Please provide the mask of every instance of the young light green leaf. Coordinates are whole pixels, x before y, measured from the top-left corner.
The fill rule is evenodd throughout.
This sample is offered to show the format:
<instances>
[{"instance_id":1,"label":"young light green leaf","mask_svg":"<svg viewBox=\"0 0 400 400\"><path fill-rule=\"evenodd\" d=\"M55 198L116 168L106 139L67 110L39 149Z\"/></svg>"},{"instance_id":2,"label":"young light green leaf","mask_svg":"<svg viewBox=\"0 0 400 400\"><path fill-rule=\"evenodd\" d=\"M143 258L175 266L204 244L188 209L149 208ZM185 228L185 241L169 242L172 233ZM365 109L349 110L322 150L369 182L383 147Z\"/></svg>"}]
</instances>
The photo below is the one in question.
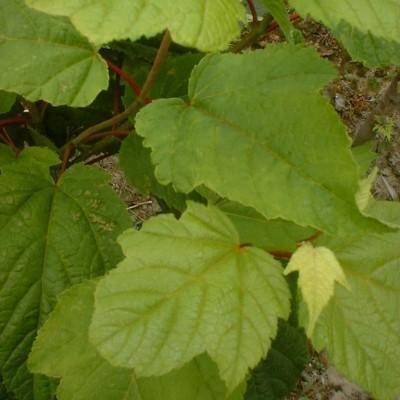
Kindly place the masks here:
<instances>
[{"instance_id":1,"label":"young light green leaf","mask_svg":"<svg viewBox=\"0 0 400 400\"><path fill-rule=\"evenodd\" d=\"M29 148L12 162L2 166L0 178L0 338L0 362L1 374L8 389L15 392L18 398L23 399L36 398L42 386L40 377L29 375L26 366L26 360L38 329L43 323L54 306L58 295L66 288L85 279L101 275L116 265L123 256L115 238L130 225L124 206L108 185L106 174L94 168L78 165L70 168L55 185L48 168L60 162L57 156L47 149Z\"/></svg>"},{"instance_id":2,"label":"young light green leaf","mask_svg":"<svg viewBox=\"0 0 400 400\"><path fill-rule=\"evenodd\" d=\"M193 47L203 51L215 51L225 49L231 41L240 35L240 27L239 23L245 21L245 9L239 0L151 0L144 2L140 0L118 0L114 1L92 0L26 0L28 5L45 12L57 15L68 16L76 27L80 31L94 43L100 45L115 40L128 39L135 41L143 36L150 37L169 29L173 40L177 43L187 47Z\"/></svg>"},{"instance_id":3,"label":"young light green leaf","mask_svg":"<svg viewBox=\"0 0 400 400\"><path fill-rule=\"evenodd\" d=\"M348 288L348 285L343 271L333 252L327 248L323 247L315 247L310 243L306 242L294 253L285 270L285 276L295 271L299 271L298 285L308 309L309 319L307 329L307 335L311 337L318 319L321 313L328 303L334 294L335 284L337 282Z\"/></svg>"},{"instance_id":4,"label":"young light green leaf","mask_svg":"<svg viewBox=\"0 0 400 400\"><path fill-rule=\"evenodd\" d=\"M287 322L280 321L278 333L276 338L273 342L270 350L266 359L261 362L251 374L245 396L245 400L273 400L286 398L295 387L300 375L309 359L307 342L307 338L303 329L289 325Z\"/></svg>"},{"instance_id":5,"label":"young light green leaf","mask_svg":"<svg viewBox=\"0 0 400 400\"><path fill-rule=\"evenodd\" d=\"M301 41L302 37L301 32L295 29L289 18L288 14L284 0L262 0L265 5L275 20L279 25L286 38L290 42L295 43Z\"/></svg>"},{"instance_id":6,"label":"young light green leaf","mask_svg":"<svg viewBox=\"0 0 400 400\"><path fill-rule=\"evenodd\" d=\"M134 368L138 376L162 375L174 368L179 368L194 357L206 351L216 363L221 376L231 391L244 379L249 369L254 367L267 352L272 338L276 335L278 318L288 318L290 294L279 263L262 250L240 246L238 234L227 217L215 207L189 203L188 208L179 221L170 215L158 216L146 222L140 232L129 230L119 239L126 257L119 267L99 283L96 295L96 305L90 332L92 342L96 345L102 355L114 365Z\"/></svg>"},{"instance_id":7,"label":"young light green leaf","mask_svg":"<svg viewBox=\"0 0 400 400\"><path fill-rule=\"evenodd\" d=\"M11 110L11 109L15 102L17 96L13 93L7 92L0 90L0 114L6 113Z\"/></svg>"},{"instance_id":8,"label":"young light green leaf","mask_svg":"<svg viewBox=\"0 0 400 400\"><path fill-rule=\"evenodd\" d=\"M400 13L400 0L354 0L350 2L346 0L305 0L290 0L290 4L296 8L303 15L309 15L325 24L343 44L353 58L364 63L370 67L378 67L392 65L400 65L400 27L399 23Z\"/></svg>"},{"instance_id":9,"label":"young light green leaf","mask_svg":"<svg viewBox=\"0 0 400 400\"><path fill-rule=\"evenodd\" d=\"M387 233L354 236L350 241L348 237L343 239L325 238L320 239L320 245L329 247L335 254L346 275L351 291L337 284L335 294L319 318L312 339L314 346L319 350L326 349L330 360L340 372L372 394L374 398L385 400L393 400L400 392L400 269L400 231Z\"/></svg>"},{"instance_id":10,"label":"young light green leaf","mask_svg":"<svg viewBox=\"0 0 400 400\"><path fill-rule=\"evenodd\" d=\"M0 76L0 89L17 93L32 101L45 100L55 105L67 104L74 107L85 106L91 103L99 92L108 87L108 72L105 63L97 53L95 48L83 37L76 30L66 19L47 15L29 8L25 6L23 0L0 0L0 68L2 72Z\"/></svg>"},{"instance_id":11,"label":"young light green leaf","mask_svg":"<svg viewBox=\"0 0 400 400\"><path fill-rule=\"evenodd\" d=\"M119 158L121 167L130 183L138 189L142 195L148 195L152 194L157 197L162 199L170 207L177 210L184 210L186 203L186 195L175 191L171 184L165 186L160 184L154 175L154 167L151 162L150 153L149 149L143 147L142 138L133 133L124 140L120 151Z\"/></svg>"},{"instance_id":12,"label":"young light green leaf","mask_svg":"<svg viewBox=\"0 0 400 400\"><path fill-rule=\"evenodd\" d=\"M239 234L242 243L249 243L268 251L294 251L297 247L297 243L304 241L314 235L316 231L310 228L301 227L295 224L281 219L271 220L266 219L252 208L245 207L240 204L225 200L218 203L218 207L226 214L233 223Z\"/></svg>"},{"instance_id":13,"label":"young light green leaf","mask_svg":"<svg viewBox=\"0 0 400 400\"><path fill-rule=\"evenodd\" d=\"M239 400L243 387L228 399L225 386L218 376L217 368L206 355L201 355L179 370L173 371L165 376L137 379L133 370L111 366L109 362L102 358L90 342L88 337L90 321L94 310L94 294L96 283L92 281L87 281L67 290L61 295L55 308L46 322L40 330L31 352L28 363L31 372L45 374L49 376L62 378L57 391L57 399L62 400L153 400L157 399L170 400Z\"/></svg>"},{"instance_id":14,"label":"young light green leaf","mask_svg":"<svg viewBox=\"0 0 400 400\"><path fill-rule=\"evenodd\" d=\"M136 131L145 138L144 144L152 149L151 157L156 167L156 177L163 184L172 183L179 191L188 192L203 184L220 195L255 209L268 219L282 218L304 226L311 226L337 235L367 229L376 224L361 215L355 203L355 195L358 185L358 171L350 150L350 141L343 125L332 108L318 92L336 75L330 64L320 58L313 49L283 44L241 55L221 54L206 56L193 71L189 86L189 103L179 99L158 100L143 108L136 118Z\"/></svg>"}]
</instances>

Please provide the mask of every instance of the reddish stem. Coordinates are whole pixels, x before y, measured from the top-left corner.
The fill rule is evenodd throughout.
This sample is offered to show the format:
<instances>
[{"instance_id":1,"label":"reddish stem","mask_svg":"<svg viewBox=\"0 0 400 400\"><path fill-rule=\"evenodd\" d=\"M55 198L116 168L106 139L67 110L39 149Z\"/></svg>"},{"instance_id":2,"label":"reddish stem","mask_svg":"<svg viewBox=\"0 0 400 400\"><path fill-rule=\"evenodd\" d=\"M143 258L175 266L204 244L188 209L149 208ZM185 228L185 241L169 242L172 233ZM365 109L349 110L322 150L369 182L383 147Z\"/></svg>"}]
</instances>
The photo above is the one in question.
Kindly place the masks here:
<instances>
[{"instance_id":1,"label":"reddish stem","mask_svg":"<svg viewBox=\"0 0 400 400\"><path fill-rule=\"evenodd\" d=\"M247 0L248 5L252 15L253 20L253 24L257 24L258 22L258 17L256 8L254 4L253 0Z\"/></svg>"},{"instance_id":2,"label":"reddish stem","mask_svg":"<svg viewBox=\"0 0 400 400\"><path fill-rule=\"evenodd\" d=\"M129 130L114 130L112 131L102 132L95 134L94 134L87 138L87 139L84 143L90 142L97 139L106 137L110 136L121 137L123 138L128 136L130 132Z\"/></svg>"},{"instance_id":3,"label":"reddish stem","mask_svg":"<svg viewBox=\"0 0 400 400\"><path fill-rule=\"evenodd\" d=\"M6 129L3 126L2 130L1 137L4 142L10 146L17 156L18 156L20 151L11 138L8 133Z\"/></svg>"},{"instance_id":4,"label":"reddish stem","mask_svg":"<svg viewBox=\"0 0 400 400\"><path fill-rule=\"evenodd\" d=\"M134 78L130 76L127 72L122 69L108 60L106 60L108 67L119 76L127 82L137 96L140 96L142 89L139 85L134 79ZM150 99L146 98L145 100L146 104L150 103L151 101Z\"/></svg>"},{"instance_id":5,"label":"reddish stem","mask_svg":"<svg viewBox=\"0 0 400 400\"><path fill-rule=\"evenodd\" d=\"M0 120L0 127L3 127L13 125L24 125L27 123L27 119L23 117L16 117L12 118L4 119Z\"/></svg>"}]
</instances>

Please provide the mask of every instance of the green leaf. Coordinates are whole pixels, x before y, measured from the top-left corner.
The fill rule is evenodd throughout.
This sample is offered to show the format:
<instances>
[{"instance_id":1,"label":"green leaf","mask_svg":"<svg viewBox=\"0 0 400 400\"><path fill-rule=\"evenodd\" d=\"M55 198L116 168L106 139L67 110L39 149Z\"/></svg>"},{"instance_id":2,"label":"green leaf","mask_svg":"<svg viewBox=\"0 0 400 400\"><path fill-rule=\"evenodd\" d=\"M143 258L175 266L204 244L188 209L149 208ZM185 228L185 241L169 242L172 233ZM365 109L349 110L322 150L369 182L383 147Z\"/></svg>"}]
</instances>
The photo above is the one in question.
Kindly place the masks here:
<instances>
[{"instance_id":1,"label":"green leaf","mask_svg":"<svg viewBox=\"0 0 400 400\"><path fill-rule=\"evenodd\" d=\"M268 251L294 251L297 247L297 243L305 240L313 235L317 232L310 228L305 228L281 219L271 220L266 219L252 208L245 207L237 203L226 200L218 203L218 207L226 214L233 223L238 232L242 243L249 243L253 245L264 249Z\"/></svg>"},{"instance_id":2,"label":"green leaf","mask_svg":"<svg viewBox=\"0 0 400 400\"><path fill-rule=\"evenodd\" d=\"M372 172L367 177L360 181L359 186L359 190L356 196L357 203L362 213L367 216L378 220L382 223L392 228L400 228L400 202L396 201L386 201L376 200L372 195L371 190L378 174L378 169L374 168Z\"/></svg>"},{"instance_id":3,"label":"green leaf","mask_svg":"<svg viewBox=\"0 0 400 400\"><path fill-rule=\"evenodd\" d=\"M205 54L197 53L188 53L183 55L169 57L162 66L155 83L150 92L149 97L152 99L175 97L182 97L187 95L188 83L191 73L195 65L199 63ZM150 65L143 65L138 68L137 61L131 62L129 61L125 63L124 68L142 87L149 71ZM124 104L131 104L136 96L128 85L125 85L125 89Z\"/></svg>"},{"instance_id":4,"label":"green leaf","mask_svg":"<svg viewBox=\"0 0 400 400\"><path fill-rule=\"evenodd\" d=\"M269 219L281 218L292 221L302 226L309 226L338 235L368 229L375 224L363 217L356 206L354 197L358 186L358 171L350 150L350 142L344 126L335 112L319 93L320 89L336 76L330 64L320 58L314 50L300 46L280 44L246 54L218 54L205 57L193 71L189 86L189 99L187 103L180 99L158 100L143 108L136 118L136 131L145 138L144 144L152 149L151 158L156 167L156 177L163 184L172 183L179 191L188 192L203 184L221 196L251 207Z\"/></svg>"},{"instance_id":5,"label":"green leaf","mask_svg":"<svg viewBox=\"0 0 400 400\"><path fill-rule=\"evenodd\" d=\"M311 243L306 242L293 254L285 270L285 276L295 271L299 271L298 285L301 291L302 296L308 308L308 313L309 317L307 329L307 334L310 338L312 334L319 316L334 294L335 284L337 282L349 289L343 270L333 252L327 248L323 247L314 247Z\"/></svg>"},{"instance_id":6,"label":"green leaf","mask_svg":"<svg viewBox=\"0 0 400 400\"><path fill-rule=\"evenodd\" d=\"M367 174L370 168L372 163L377 159L377 153L372 149L376 142L367 142L363 144L352 148L353 155L359 167L360 175L361 178L364 178Z\"/></svg>"},{"instance_id":7,"label":"green leaf","mask_svg":"<svg viewBox=\"0 0 400 400\"><path fill-rule=\"evenodd\" d=\"M176 192L171 184L166 186L160 184L154 175L154 167L151 162L150 154L150 150L143 147L142 138L133 133L124 140L120 151L119 158L121 167L129 182L139 190L141 194L146 196L151 194L165 201L168 206L177 210L183 210L186 206L186 195Z\"/></svg>"},{"instance_id":8,"label":"green leaf","mask_svg":"<svg viewBox=\"0 0 400 400\"><path fill-rule=\"evenodd\" d=\"M2 144L0 144L0 173L2 169L2 168L9 164L10 164L15 161L16 157L15 154L9 146Z\"/></svg>"},{"instance_id":9,"label":"green leaf","mask_svg":"<svg viewBox=\"0 0 400 400\"><path fill-rule=\"evenodd\" d=\"M246 400L271 400L282 399L290 393L295 387L300 375L309 359L308 353L307 340L303 330L280 321L278 333L276 338L272 344L266 359L262 361L252 373L248 385L247 391L245 397Z\"/></svg>"},{"instance_id":10,"label":"green leaf","mask_svg":"<svg viewBox=\"0 0 400 400\"><path fill-rule=\"evenodd\" d=\"M282 0L262 0L265 5L275 20L279 25L287 40L290 42L294 43L302 41L302 36L301 32L295 29L289 18L288 11L287 13L285 2Z\"/></svg>"},{"instance_id":11,"label":"green leaf","mask_svg":"<svg viewBox=\"0 0 400 400\"><path fill-rule=\"evenodd\" d=\"M0 89L17 93L32 101L45 100L55 105L67 104L74 107L85 106L92 102L98 93L108 87L108 73L106 65L94 48L85 38L80 35L66 19L53 17L33 10L25 6L22 0L0 0L0 68L2 72L0 76Z\"/></svg>"},{"instance_id":12,"label":"green leaf","mask_svg":"<svg viewBox=\"0 0 400 400\"><path fill-rule=\"evenodd\" d=\"M92 281L87 281L65 291L60 297L54 310L40 331L32 349L29 360L29 367L33 372L61 378L56 397L60 400L153 400L157 399L170 400L227 400L225 386L218 376L217 368L206 355L202 355L180 369L161 377L154 377L137 379L133 371L125 368L114 367L101 357L89 340L88 334L90 322L94 308L94 292L97 284ZM240 391L237 391L228 400L240 400Z\"/></svg>"},{"instance_id":13,"label":"green leaf","mask_svg":"<svg viewBox=\"0 0 400 400\"><path fill-rule=\"evenodd\" d=\"M400 320L399 316L400 304L400 231L390 233L365 235L342 239L322 238L320 244L329 248L334 252L344 271L351 290L350 291L339 285L335 287L335 294L319 319L312 340L318 350L326 348L329 358L339 371L374 395L376 399L393 400L400 392Z\"/></svg>"},{"instance_id":14,"label":"green leaf","mask_svg":"<svg viewBox=\"0 0 400 400\"><path fill-rule=\"evenodd\" d=\"M17 96L13 93L11 93L0 90L0 114L3 114L9 112L14 104L16 100Z\"/></svg>"},{"instance_id":15,"label":"green leaf","mask_svg":"<svg viewBox=\"0 0 400 400\"><path fill-rule=\"evenodd\" d=\"M80 31L94 43L98 45L116 40L127 39L134 41L143 36L150 37L169 29L173 40L180 45L197 48L202 51L215 51L225 49L231 41L239 36L240 32L239 22L245 21L245 7L237 0L152 0L144 2L140 0L122 0L105 2L100 0L27 0L27 4L39 10L52 14L68 16L76 27Z\"/></svg>"},{"instance_id":16,"label":"green leaf","mask_svg":"<svg viewBox=\"0 0 400 400\"><path fill-rule=\"evenodd\" d=\"M141 231L129 230L119 239L126 257L119 267L99 283L96 295L96 307L90 332L92 341L97 347L102 355L114 365L134 368L139 376L161 375L181 366L196 356L206 351L216 363L221 376L231 391L244 379L249 369L254 367L267 352L272 338L276 335L278 318L287 319L289 312L289 302L290 294L279 263L262 250L240 246L238 234L227 217L215 207L189 203L188 208L179 221L170 215L157 216L145 223Z\"/></svg>"},{"instance_id":17,"label":"green leaf","mask_svg":"<svg viewBox=\"0 0 400 400\"><path fill-rule=\"evenodd\" d=\"M308 14L325 24L343 44L353 58L364 63L370 67L379 67L393 65L400 65L400 27L399 23L400 13L400 4L398 0L354 0L350 2L346 0L305 0L290 0L291 5L304 16Z\"/></svg>"},{"instance_id":18,"label":"green leaf","mask_svg":"<svg viewBox=\"0 0 400 400\"><path fill-rule=\"evenodd\" d=\"M54 306L58 295L66 288L85 279L101 275L116 265L123 256L115 238L131 225L124 206L108 185L108 177L99 170L81 165L71 167L55 185L49 171L49 167L59 163L58 157L48 149L28 148L15 161L2 167L0 178L0 330L0 362L1 374L9 390L14 391L19 399L39 399L43 388L40 377L29 375L26 366L26 361L37 330L43 323Z\"/></svg>"},{"instance_id":19,"label":"green leaf","mask_svg":"<svg viewBox=\"0 0 400 400\"><path fill-rule=\"evenodd\" d=\"M393 228L400 228L400 201L379 201L371 198L363 211L367 215L374 218L387 225Z\"/></svg>"}]
</instances>

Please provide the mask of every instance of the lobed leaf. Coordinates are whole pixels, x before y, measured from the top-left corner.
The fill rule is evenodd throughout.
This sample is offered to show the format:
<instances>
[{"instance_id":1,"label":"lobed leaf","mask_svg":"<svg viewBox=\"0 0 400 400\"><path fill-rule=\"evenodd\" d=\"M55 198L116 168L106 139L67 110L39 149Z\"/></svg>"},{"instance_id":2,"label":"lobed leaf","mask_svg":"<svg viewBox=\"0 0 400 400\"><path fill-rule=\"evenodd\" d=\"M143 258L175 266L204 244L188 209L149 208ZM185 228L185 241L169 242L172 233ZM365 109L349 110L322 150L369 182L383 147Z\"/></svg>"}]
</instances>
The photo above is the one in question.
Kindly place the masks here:
<instances>
[{"instance_id":1,"label":"lobed leaf","mask_svg":"<svg viewBox=\"0 0 400 400\"><path fill-rule=\"evenodd\" d=\"M91 103L99 92L108 87L108 73L106 65L94 48L65 18L53 17L29 8L25 5L23 0L0 0L0 68L2 72L0 76L0 89L20 94L30 101L45 100L54 105L61 105L66 104L74 107L85 106Z\"/></svg>"},{"instance_id":2,"label":"lobed leaf","mask_svg":"<svg viewBox=\"0 0 400 400\"><path fill-rule=\"evenodd\" d=\"M162 377L154 377L137 379L133 370L111 366L109 362L102 358L90 342L88 336L90 323L94 307L94 295L96 283L92 281L87 281L67 290L62 294L54 310L40 331L32 349L29 360L29 367L33 372L61 378L60 384L57 391L57 399L62 400L152 400L157 399L170 400L238 400L242 397L239 389L228 399L225 386L218 376L217 370L215 366L206 355L201 355L179 370L174 371Z\"/></svg>"},{"instance_id":3,"label":"lobed leaf","mask_svg":"<svg viewBox=\"0 0 400 400\"><path fill-rule=\"evenodd\" d=\"M152 37L168 29L174 41L183 46L196 48L202 51L216 51L225 49L231 41L240 35L240 24L245 18L245 9L239 0L151 0L147 1L139 0L116 0L112 1L94 0L26 0L28 5L37 9L51 14L68 16L77 29L97 45L103 44L115 40L128 39L135 41L143 36Z\"/></svg>"},{"instance_id":4,"label":"lobed leaf","mask_svg":"<svg viewBox=\"0 0 400 400\"><path fill-rule=\"evenodd\" d=\"M336 75L330 64L320 58L313 49L283 44L242 55L222 54L206 56L194 70L189 85L189 101L171 99L155 101L141 110L136 119L136 131L145 138L144 144L152 149L151 158L156 167L156 177L163 184L172 183L179 191L188 192L203 184L220 195L255 209L268 219L282 218L303 226L310 226L335 235L378 228L378 224L362 216L355 203L355 196L358 186L358 171L350 150L350 141L339 118L332 108L318 93Z\"/></svg>"},{"instance_id":5,"label":"lobed leaf","mask_svg":"<svg viewBox=\"0 0 400 400\"><path fill-rule=\"evenodd\" d=\"M398 22L400 17L400 0L354 0L350 2L346 0L305 0L290 0L291 5L304 15L309 15L325 24L341 42L355 60L363 62L369 67L380 67L392 65L400 65L400 26Z\"/></svg>"},{"instance_id":6,"label":"lobed leaf","mask_svg":"<svg viewBox=\"0 0 400 400\"><path fill-rule=\"evenodd\" d=\"M316 247L315 249L311 243L305 242L292 256L285 270L285 275L289 274L295 271L299 271L298 285L308 309L308 317L307 336L311 336L319 316L334 294L335 285L336 281L348 289L348 285L343 271L333 252L324 247Z\"/></svg>"},{"instance_id":7,"label":"lobed leaf","mask_svg":"<svg viewBox=\"0 0 400 400\"><path fill-rule=\"evenodd\" d=\"M54 306L60 293L66 288L85 279L101 275L115 266L122 256L116 237L130 225L125 208L107 184L107 176L95 168L77 165L69 169L55 185L48 168L59 163L58 157L48 149L28 148L15 161L1 166L0 185L0 361L1 374L8 389L14 391L19 399L46 398L43 378L28 374L26 361L38 329L43 323Z\"/></svg>"},{"instance_id":8,"label":"lobed leaf","mask_svg":"<svg viewBox=\"0 0 400 400\"><path fill-rule=\"evenodd\" d=\"M371 393L377 398L387 400L395 398L400 392L400 320L399 316L400 304L400 231L382 234L372 234L341 239L323 238L320 244L328 247L334 252L344 271L351 291L337 285L335 289L335 294L319 319L312 340L318 350L325 348L331 361L339 371Z\"/></svg>"},{"instance_id":9,"label":"lobed leaf","mask_svg":"<svg viewBox=\"0 0 400 400\"><path fill-rule=\"evenodd\" d=\"M196 356L206 351L216 363L221 376L231 391L243 381L249 369L254 367L267 352L272 338L276 335L278 318L288 318L290 294L279 263L266 253L258 249L240 246L238 235L228 218L215 207L189 203L187 210L178 222L172 215L157 216L146 222L140 232L129 230L119 239L126 257L119 267L99 283L96 293L96 305L90 332L91 339L102 355L114 365L134 368L138 376L162 375L182 366Z\"/></svg>"}]
</instances>

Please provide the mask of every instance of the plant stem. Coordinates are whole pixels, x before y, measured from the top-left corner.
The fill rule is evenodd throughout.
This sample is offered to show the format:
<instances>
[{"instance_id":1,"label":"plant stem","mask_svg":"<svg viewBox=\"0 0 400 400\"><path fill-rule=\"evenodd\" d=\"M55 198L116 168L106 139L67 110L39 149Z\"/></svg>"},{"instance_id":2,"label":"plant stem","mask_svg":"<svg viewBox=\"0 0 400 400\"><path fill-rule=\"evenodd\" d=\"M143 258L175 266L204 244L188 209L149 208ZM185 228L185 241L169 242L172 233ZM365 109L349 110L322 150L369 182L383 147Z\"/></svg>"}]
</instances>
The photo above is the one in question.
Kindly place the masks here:
<instances>
[{"instance_id":1,"label":"plant stem","mask_svg":"<svg viewBox=\"0 0 400 400\"><path fill-rule=\"evenodd\" d=\"M106 60L109 69L116 73L119 77L123 78L129 85L137 96L139 96L140 95L142 90L138 83L134 80L134 78L130 76L127 72L117 66L110 61Z\"/></svg>"},{"instance_id":2,"label":"plant stem","mask_svg":"<svg viewBox=\"0 0 400 400\"><path fill-rule=\"evenodd\" d=\"M161 67L168 53L171 42L171 37L169 31L166 31L163 38L152 67L143 86L140 94L132 104L121 113L109 119L91 127L85 130L69 143L75 146L80 144L93 134L109 128L122 122L140 110L146 103L147 97L155 82ZM66 145L62 148L65 149Z\"/></svg>"},{"instance_id":3,"label":"plant stem","mask_svg":"<svg viewBox=\"0 0 400 400\"><path fill-rule=\"evenodd\" d=\"M97 133L92 135L85 140L85 143L90 142L97 139L106 137L110 136L121 137L126 137L129 135L130 131L131 130L111 130L113 131L109 131Z\"/></svg>"},{"instance_id":4,"label":"plant stem","mask_svg":"<svg viewBox=\"0 0 400 400\"><path fill-rule=\"evenodd\" d=\"M63 157L60 173L59 178L63 175L67 167L69 158L73 147L72 144L68 144L64 152Z\"/></svg>"},{"instance_id":5,"label":"plant stem","mask_svg":"<svg viewBox=\"0 0 400 400\"><path fill-rule=\"evenodd\" d=\"M242 39L230 47L229 51L233 53L238 53L245 49L249 47L257 41L261 35L265 33L266 30L270 24L273 20L272 14L266 14L262 21L257 22L256 24L252 24L250 31L242 37Z\"/></svg>"},{"instance_id":6,"label":"plant stem","mask_svg":"<svg viewBox=\"0 0 400 400\"><path fill-rule=\"evenodd\" d=\"M24 125L27 123L27 119L23 117L13 117L15 118L11 118L0 120L0 127L3 127L13 125Z\"/></svg>"},{"instance_id":7,"label":"plant stem","mask_svg":"<svg viewBox=\"0 0 400 400\"><path fill-rule=\"evenodd\" d=\"M248 5L252 15L253 20L253 24L257 24L258 22L258 17L256 8L254 4L253 0L247 0Z\"/></svg>"}]
</instances>

